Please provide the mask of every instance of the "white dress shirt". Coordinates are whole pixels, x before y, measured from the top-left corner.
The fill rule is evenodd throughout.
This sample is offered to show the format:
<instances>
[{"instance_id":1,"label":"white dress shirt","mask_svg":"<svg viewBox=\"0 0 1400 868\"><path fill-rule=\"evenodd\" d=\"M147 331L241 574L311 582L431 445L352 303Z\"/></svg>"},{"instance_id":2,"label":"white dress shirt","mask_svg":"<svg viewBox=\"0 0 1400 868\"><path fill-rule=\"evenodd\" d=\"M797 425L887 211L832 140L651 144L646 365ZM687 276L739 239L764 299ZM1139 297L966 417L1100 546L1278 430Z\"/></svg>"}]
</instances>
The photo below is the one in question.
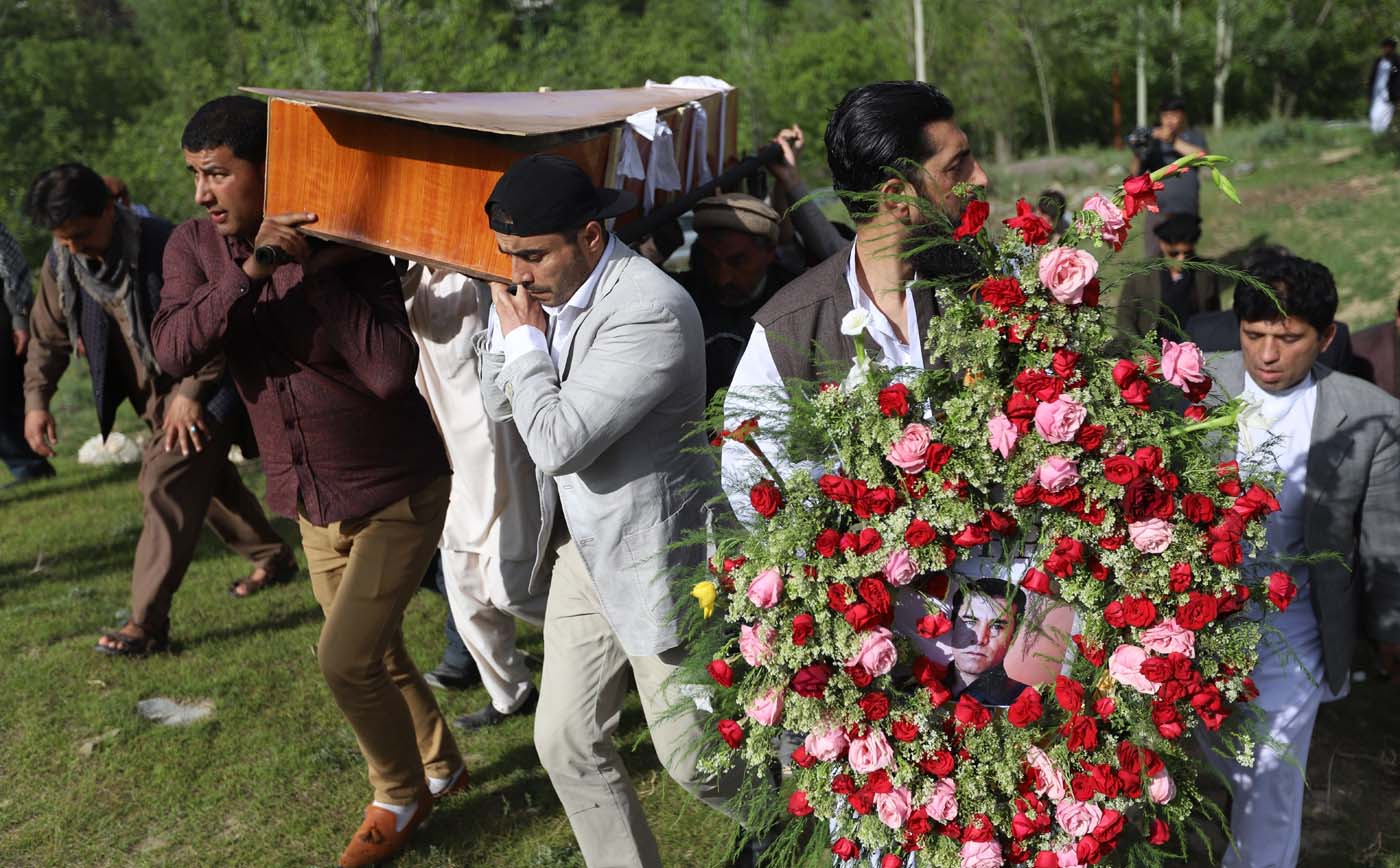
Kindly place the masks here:
<instances>
[{"instance_id":1,"label":"white dress shirt","mask_svg":"<svg viewBox=\"0 0 1400 868\"><path fill-rule=\"evenodd\" d=\"M785 476L797 466L785 456L776 440L763 434L764 426L778 424L785 416L787 396L782 376L776 367L762 325L755 323L752 334L736 368L724 405L725 424L730 428L755 415L760 416L760 432L754 442ZM921 369L925 366L911 284L904 288L906 316L905 331L908 341L900 340L887 317L861 287L857 267L857 247L853 245L845 275L854 308L868 311L867 335L881 354L884 366ZM754 515L749 499L749 488L766 473L755 457L742 445L726 441L721 456L724 489L737 516L750 523Z\"/></svg>"},{"instance_id":2,"label":"white dress shirt","mask_svg":"<svg viewBox=\"0 0 1400 868\"><path fill-rule=\"evenodd\" d=\"M562 374L563 351L578 320L590 306L603 271L615 251L616 237L611 235L602 256L586 280L562 307L542 306L549 318L550 337L535 326L525 325L516 328L508 335L503 335L495 309L491 310L491 330L490 351L503 352L507 365L530 351L546 352L552 357L556 371Z\"/></svg>"}]
</instances>

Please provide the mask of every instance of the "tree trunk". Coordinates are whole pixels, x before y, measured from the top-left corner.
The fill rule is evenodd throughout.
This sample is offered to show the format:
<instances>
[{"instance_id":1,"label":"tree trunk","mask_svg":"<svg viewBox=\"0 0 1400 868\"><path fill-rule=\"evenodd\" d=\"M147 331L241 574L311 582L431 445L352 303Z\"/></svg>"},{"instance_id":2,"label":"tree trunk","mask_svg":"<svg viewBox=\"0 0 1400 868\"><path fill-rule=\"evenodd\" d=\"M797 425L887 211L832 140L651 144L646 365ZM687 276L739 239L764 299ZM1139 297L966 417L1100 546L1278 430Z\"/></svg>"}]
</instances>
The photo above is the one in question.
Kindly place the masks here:
<instances>
[{"instance_id":1,"label":"tree trunk","mask_svg":"<svg viewBox=\"0 0 1400 868\"><path fill-rule=\"evenodd\" d=\"M926 56L923 0L912 0L913 8L913 18L915 66L915 80L922 82L927 82Z\"/></svg>"},{"instance_id":2,"label":"tree trunk","mask_svg":"<svg viewBox=\"0 0 1400 868\"><path fill-rule=\"evenodd\" d=\"M1225 121L1225 92L1230 73L1232 50L1233 29L1229 23L1227 14L1228 0L1217 0L1216 45L1214 71L1214 91L1212 111L1213 129L1216 134L1222 133Z\"/></svg>"},{"instance_id":3,"label":"tree trunk","mask_svg":"<svg viewBox=\"0 0 1400 868\"><path fill-rule=\"evenodd\" d=\"M382 0L365 0L365 24L369 47L369 53L366 90L383 91L382 70L382 36L380 15Z\"/></svg>"},{"instance_id":4,"label":"tree trunk","mask_svg":"<svg viewBox=\"0 0 1400 868\"><path fill-rule=\"evenodd\" d=\"M1111 101L1112 106L1111 115L1111 146L1116 150L1121 150L1124 146L1122 134L1122 112L1121 81L1119 67L1115 64L1112 70L1111 81L1112 96Z\"/></svg>"},{"instance_id":5,"label":"tree trunk","mask_svg":"<svg viewBox=\"0 0 1400 868\"><path fill-rule=\"evenodd\" d=\"M1147 58L1146 35L1146 15L1143 3L1139 2L1137 10L1136 71L1136 126L1143 127L1148 126L1147 85L1147 75L1146 70Z\"/></svg>"},{"instance_id":6,"label":"tree trunk","mask_svg":"<svg viewBox=\"0 0 1400 868\"><path fill-rule=\"evenodd\" d=\"M1046 129L1048 154L1052 156L1057 155L1057 142L1055 129L1053 96L1044 57L1041 52L1037 40L1028 20L1018 7L1018 28L1028 48L1036 75L1041 99L1041 106Z\"/></svg>"},{"instance_id":7,"label":"tree trunk","mask_svg":"<svg viewBox=\"0 0 1400 868\"><path fill-rule=\"evenodd\" d=\"M1173 0L1171 24L1171 63L1173 82L1173 95L1182 95L1182 71L1179 45L1181 37L1181 17L1182 11L1181 0Z\"/></svg>"},{"instance_id":8,"label":"tree trunk","mask_svg":"<svg viewBox=\"0 0 1400 868\"><path fill-rule=\"evenodd\" d=\"M994 139L994 158L997 165L1008 165L1014 158L1009 137L1005 131L999 126L993 131Z\"/></svg>"}]
</instances>

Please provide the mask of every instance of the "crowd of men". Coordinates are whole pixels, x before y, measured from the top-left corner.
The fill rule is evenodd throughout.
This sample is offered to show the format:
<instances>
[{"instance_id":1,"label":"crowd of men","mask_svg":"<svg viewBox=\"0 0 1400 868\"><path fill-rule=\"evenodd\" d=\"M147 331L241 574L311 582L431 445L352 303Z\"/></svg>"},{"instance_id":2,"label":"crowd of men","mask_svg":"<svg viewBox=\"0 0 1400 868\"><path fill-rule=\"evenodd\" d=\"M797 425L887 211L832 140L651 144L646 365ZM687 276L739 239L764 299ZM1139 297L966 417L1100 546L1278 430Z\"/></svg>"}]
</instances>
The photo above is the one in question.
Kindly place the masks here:
<instances>
[{"instance_id":1,"label":"crowd of men","mask_svg":"<svg viewBox=\"0 0 1400 868\"><path fill-rule=\"evenodd\" d=\"M101 433L110 432L118 404L129 400L152 432L142 456L143 529L133 564L131 619L96 643L102 654L138 657L169 647L171 603L204 523L252 564L249 576L229 589L240 598L294 577L296 562L227 458L231 443L261 457L270 510L297 521L313 592L325 615L316 661L365 758L373 797L339 864L372 865L397 853L438 801L468 786L463 755L432 691L483 683L490 704L457 720L463 732L534 712L534 742L588 866L660 866L658 845L613 740L630 681L635 683L658 756L677 783L727 814L737 775L712 780L695 768L704 717L667 680L684 658L671 576L704 564L702 536L724 481L747 478L749 452L725 448L722 475L702 450L705 406L727 388L726 411L817 377L825 362L855 354L839 323L850 310L867 311L872 356L888 365L929 369L925 328L938 309L929 281L974 275L954 247L928 243L955 222L965 203L955 191L989 183L946 95L922 82L884 82L854 88L833 111L824 140L834 188L851 199L854 233L830 222L808 198L797 169L803 131L783 130L773 202L731 191L698 203L688 272L675 277L658 267L677 239L650 238L646 257L620 243L607 222L635 205L629 193L596 187L579 166L559 156L527 156L503 174L484 206L498 247L512 263L509 287L304 236L315 213L264 214L265 105L244 95L214 99L192 115L180 143L203 216L176 226L132 208L90 167L64 163L37 176L24 203L27 217L54 237L32 298L24 261L1 234L5 309L16 350L4 356L3 455L17 482L49 476L59 428L48 405L73 354L86 357ZM1217 335L1219 387L1269 404L1282 450L1271 465L1285 476L1264 559L1336 550L1343 558L1298 570L1299 600L1277 624L1294 655L1267 654L1255 676L1270 741L1250 768L1219 761L1234 790L1232 866L1297 863L1306 751L1318 704L1346 692L1353 645L1364 628L1388 665L1400 663L1400 456L1395 323L1357 334L1347 358L1325 355L1338 344L1337 291L1326 268L1272 248L1247 263L1283 306L1242 284L1229 311L1219 311L1223 279L1191 264L1201 234L1193 176L1167 191L1146 235L1149 254L1177 264L1128 281L1119 320L1125 334ZM449 600L448 638L459 645L425 678L404 649L401 618L427 574ZM1204 149L1177 101L1168 101L1139 169ZM975 587L954 608L973 642L1008 642L1018 620L982 618ZM516 619L543 627L544 657L538 688L516 640ZM1004 691L1008 677L996 666L962 667L958 689ZM755 865L769 830L751 829L734 865ZM1348 372L1348 358L1364 358L1388 394ZM725 485L741 521L747 512L746 484ZM252 254L268 245L287 254L279 263ZM1004 582L983 596L1013 598Z\"/></svg>"}]
</instances>

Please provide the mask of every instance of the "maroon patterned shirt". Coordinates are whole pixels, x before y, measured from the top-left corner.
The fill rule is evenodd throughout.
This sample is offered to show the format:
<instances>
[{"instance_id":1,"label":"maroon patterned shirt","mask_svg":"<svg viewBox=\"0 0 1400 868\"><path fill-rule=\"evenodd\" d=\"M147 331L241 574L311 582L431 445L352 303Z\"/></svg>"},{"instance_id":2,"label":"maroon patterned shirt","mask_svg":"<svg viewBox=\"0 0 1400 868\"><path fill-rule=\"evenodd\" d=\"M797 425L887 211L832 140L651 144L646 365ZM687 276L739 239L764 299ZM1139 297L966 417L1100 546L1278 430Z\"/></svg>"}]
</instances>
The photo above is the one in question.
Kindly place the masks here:
<instances>
[{"instance_id":1,"label":"maroon patterned shirt","mask_svg":"<svg viewBox=\"0 0 1400 868\"><path fill-rule=\"evenodd\" d=\"M442 441L415 383L418 350L410 331L397 275L387 257L372 253L307 276L297 263L280 267L269 281L251 281L240 267L252 251L247 243L221 236L207 218L179 225L165 247L162 301L151 330L157 364L172 376L186 376L199 369L213 353L222 352L250 415L263 463L269 507L286 516L295 516L298 504L316 526L370 515L450 472Z\"/></svg>"}]
</instances>

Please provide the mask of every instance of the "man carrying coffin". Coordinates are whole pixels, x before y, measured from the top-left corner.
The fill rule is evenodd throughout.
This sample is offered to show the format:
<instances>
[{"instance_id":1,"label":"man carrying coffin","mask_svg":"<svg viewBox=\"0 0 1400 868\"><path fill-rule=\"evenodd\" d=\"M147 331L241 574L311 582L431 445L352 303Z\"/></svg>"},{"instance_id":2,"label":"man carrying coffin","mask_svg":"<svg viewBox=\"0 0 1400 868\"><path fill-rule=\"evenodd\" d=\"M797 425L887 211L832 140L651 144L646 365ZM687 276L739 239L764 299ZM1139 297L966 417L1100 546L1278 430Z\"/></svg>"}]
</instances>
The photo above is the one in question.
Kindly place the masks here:
<instances>
[{"instance_id":1,"label":"man carrying coffin","mask_svg":"<svg viewBox=\"0 0 1400 868\"><path fill-rule=\"evenodd\" d=\"M1299 859L1302 804L1309 746L1319 704L1345 694L1359 627L1379 645L1381 667L1393 673L1400 664L1400 443L1400 403L1369 383L1317 364L1317 358L1334 337L1337 294L1331 274L1318 263L1282 255L1255 264L1250 273L1272 288L1274 297L1242 281L1234 290L1242 350L1222 357L1211 369L1219 395L1246 397L1259 404L1269 432L1262 458L1241 451L1239 459L1283 475L1277 510L1266 518L1267 550L1258 556L1264 570L1277 563L1292 574L1297 590L1281 576L1271 583L1270 595L1283 611L1267 616L1254 679L1260 697L1250 705L1260 711L1252 766L1241 766L1229 758L1230 749L1212 740L1206 756L1228 780L1233 796L1230 826L1234 841L1222 864L1255 868L1291 868ZM1341 557L1302 563L1294 559L1328 553Z\"/></svg>"},{"instance_id":2,"label":"man carrying coffin","mask_svg":"<svg viewBox=\"0 0 1400 868\"><path fill-rule=\"evenodd\" d=\"M313 214L263 215L266 107L250 97L234 96L213 100L194 114L182 136L185 161L193 175L196 200L210 215L178 226L166 247L163 301L153 327L155 356L164 369L183 375L222 351L252 420L267 477L267 501L275 511L298 519L316 597L326 616L317 649L318 663L332 694L357 737L375 793L362 825L339 860L342 867L374 864L398 851L438 798L465 787L464 763L434 697L404 648L401 620L439 541L448 504L450 473L442 443L414 379L418 357L396 273L387 257L337 245L312 246L296 227L316 220ZM280 248L291 260L276 265L252 254L264 245Z\"/></svg>"},{"instance_id":3,"label":"man carrying coffin","mask_svg":"<svg viewBox=\"0 0 1400 868\"><path fill-rule=\"evenodd\" d=\"M613 741L631 670L657 753L673 778L692 794L720 809L730 791L728 782L703 779L695 768L704 715L693 708L677 714L686 701L665 682L685 656L673 618L672 580L704 563L705 549L688 538L704 527L707 494L712 488L712 466L703 451L704 339L700 316L684 290L661 270L617 241L601 222L630 208L630 194L597 188L579 166L558 156L528 156L501 177L485 206L499 249L510 258L513 287L494 284L492 326L476 338L483 351L481 388L489 416L514 421L535 464L547 542L539 555L554 562L544 629L545 653L534 741L589 866L661 866L658 847Z\"/></svg>"}]
</instances>

